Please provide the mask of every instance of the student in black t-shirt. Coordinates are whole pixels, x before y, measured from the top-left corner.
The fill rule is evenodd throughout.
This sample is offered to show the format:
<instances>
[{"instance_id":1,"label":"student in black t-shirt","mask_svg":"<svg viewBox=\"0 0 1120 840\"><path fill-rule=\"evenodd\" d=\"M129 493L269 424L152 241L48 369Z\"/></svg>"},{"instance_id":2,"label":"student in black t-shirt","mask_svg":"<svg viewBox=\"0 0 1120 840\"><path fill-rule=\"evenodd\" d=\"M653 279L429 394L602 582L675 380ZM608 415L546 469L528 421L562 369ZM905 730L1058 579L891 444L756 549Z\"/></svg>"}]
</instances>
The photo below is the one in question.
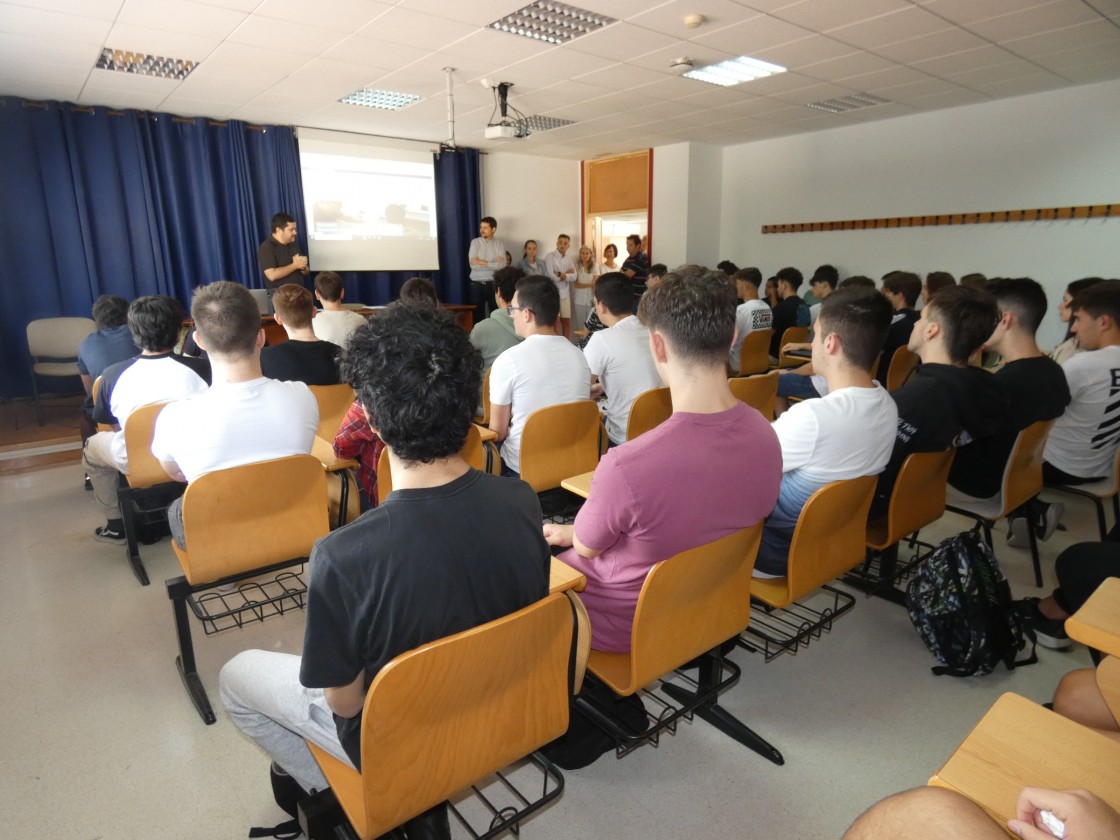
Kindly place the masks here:
<instances>
[{"instance_id":1,"label":"student in black t-shirt","mask_svg":"<svg viewBox=\"0 0 1120 840\"><path fill-rule=\"evenodd\" d=\"M785 267L776 272L778 303L773 309L772 329L774 330L770 345L770 355L775 363L779 356L784 332L787 328L796 326L809 327L811 318L809 308L796 292L803 283L803 275L797 268Z\"/></svg>"},{"instance_id":2,"label":"student in black t-shirt","mask_svg":"<svg viewBox=\"0 0 1120 840\"><path fill-rule=\"evenodd\" d=\"M891 361L896 350L909 343L914 324L918 321L918 313L914 308L923 289L921 280L917 275L909 272L893 271L883 277L882 292L891 304L894 312L875 377L881 383L885 386Z\"/></svg>"},{"instance_id":3,"label":"student in black t-shirt","mask_svg":"<svg viewBox=\"0 0 1120 840\"><path fill-rule=\"evenodd\" d=\"M276 320L285 330L289 340L263 348L261 352L261 368L265 377L287 381L301 381L308 385L331 385L339 383L338 359L341 348L334 343L320 340L314 333L311 323L317 313L311 293L302 287L289 284L278 289L273 296Z\"/></svg>"},{"instance_id":4,"label":"student in black t-shirt","mask_svg":"<svg viewBox=\"0 0 1120 840\"><path fill-rule=\"evenodd\" d=\"M481 357L451 316L442 312L403 306L389 308L353 332L343 357L343 371L389 454L394 489L378 507L318 541L311 555L303 657L272 651L246 651L225 664L220 679L222 701L235 725L252 739L305 791L327 785L303 739L310 739L341 760L359 767L363 701L376 674L398 654L515 612L547 595L551 556L542 532L539 501L530 486L519 480L496 477L470 468L458 454L466 439L481 383ZM445 831L447 813L439 809Z\"/></svg>"}]
</instances>

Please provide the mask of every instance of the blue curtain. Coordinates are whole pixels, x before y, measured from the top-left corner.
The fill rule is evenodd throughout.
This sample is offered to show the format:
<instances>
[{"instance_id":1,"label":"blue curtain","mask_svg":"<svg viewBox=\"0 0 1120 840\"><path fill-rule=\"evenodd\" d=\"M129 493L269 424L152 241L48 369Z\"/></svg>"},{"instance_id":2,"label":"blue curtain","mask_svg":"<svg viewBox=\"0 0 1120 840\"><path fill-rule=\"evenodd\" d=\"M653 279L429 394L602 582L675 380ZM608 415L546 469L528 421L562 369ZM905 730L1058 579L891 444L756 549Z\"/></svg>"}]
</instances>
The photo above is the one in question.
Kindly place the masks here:
<instances>
[{"instance_id":1,"label":"blue curtain","mask_svg":"<svg viewBox=\"0 0 1120 840\"><path fill-rule=\"evenodd\" d=\"M442 285L437 284L442 300L449 303L469 302L467 291L469 276L467 257L470 242L476 235L481 217L480 152L476 149L442 149L435 157L435 189L439 237L438 248Z\"/></svg>"}]
</instances>

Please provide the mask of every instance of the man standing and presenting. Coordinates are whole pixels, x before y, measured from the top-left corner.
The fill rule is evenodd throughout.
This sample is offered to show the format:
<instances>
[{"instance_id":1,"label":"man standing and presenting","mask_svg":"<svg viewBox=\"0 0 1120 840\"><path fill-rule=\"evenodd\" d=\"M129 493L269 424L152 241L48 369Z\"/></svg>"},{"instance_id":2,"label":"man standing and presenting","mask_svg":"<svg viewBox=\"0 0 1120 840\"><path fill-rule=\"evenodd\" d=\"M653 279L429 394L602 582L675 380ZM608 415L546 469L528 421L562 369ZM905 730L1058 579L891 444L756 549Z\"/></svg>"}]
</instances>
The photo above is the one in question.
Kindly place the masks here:
<instances>
[{"instance_id":1,"label":"man standing and presenting","mask_svg":"<svg viewBox=\"0 0 1120 840\"><path fill-rule=\"evenodd\" d=\"M571 340L571 285L575 281L577 272L574 260L566 254L570 246L570 237L566 234L562 234L557 238L556 249L545 256L544 261L549 277L556 285L559 296L559 312L561 323L561 331L565 338Z\"/></svg>"},{"instance_id":2,"label":"man standing and presenting","mask_svg":"<svg viewBox=\"0 0 1120 840\"><path fill-rule=\"evenodd\" d=\"M309 274L308 258L300 254L297 242L297 225L294 217L286 213L277 213L271 220L271 234L258 248L258 261L265 278L265 285L271 299L272 292L287 283L303 286L303 277Z\"/></svg>"},{"instance_id":3,"label":"man standing and presenting","mask_svg":"<svg viewBox=\"0 0 1120 840\"><path fill-rule=\"evenodd\" d=\"M471 241L468 253L470 288L470 302L475 306L474 319L475 324L481 323L488 315L493 304L493 275L496 270L506 267L506 246L495 237L497 222L493 217L487 216L480 221L479 230L480 236Z\"/></svg>"}]
</instances>

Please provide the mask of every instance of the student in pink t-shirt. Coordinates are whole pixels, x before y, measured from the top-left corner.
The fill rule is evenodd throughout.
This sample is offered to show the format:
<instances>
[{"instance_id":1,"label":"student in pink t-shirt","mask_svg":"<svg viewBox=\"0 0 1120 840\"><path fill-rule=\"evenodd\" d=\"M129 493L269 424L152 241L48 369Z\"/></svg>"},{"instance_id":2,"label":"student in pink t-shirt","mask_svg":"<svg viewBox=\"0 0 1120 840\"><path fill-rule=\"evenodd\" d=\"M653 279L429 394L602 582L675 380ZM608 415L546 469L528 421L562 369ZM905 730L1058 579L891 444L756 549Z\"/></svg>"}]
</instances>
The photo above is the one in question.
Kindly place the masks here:
<instances>
[{"instance_id":1,"label":"student in pink t-shirt","mask_svg":"<svg viewBox=\"0 0 1120 840\"><path fill-rule=\"evenodd\" d=\"M612 652L629 652L634 611L646 574L653 565L680 552L720 538L762 520L774 507L781 479L781 456L777 438L767 421L756 410L737 401L727 386L726 362L735 334L736 293L721 274L704 270L683 275L672 273L642 297L638 316L650 332L650 350L659 373L670 388L674 410L672 417L652 431L608 451L597 468L587 501L572 525L544 525L545 538L554 546L573 546L560 559L586 574L589 583L581 596L590 616L594 649Z\"/></svg>"}]
</instances>

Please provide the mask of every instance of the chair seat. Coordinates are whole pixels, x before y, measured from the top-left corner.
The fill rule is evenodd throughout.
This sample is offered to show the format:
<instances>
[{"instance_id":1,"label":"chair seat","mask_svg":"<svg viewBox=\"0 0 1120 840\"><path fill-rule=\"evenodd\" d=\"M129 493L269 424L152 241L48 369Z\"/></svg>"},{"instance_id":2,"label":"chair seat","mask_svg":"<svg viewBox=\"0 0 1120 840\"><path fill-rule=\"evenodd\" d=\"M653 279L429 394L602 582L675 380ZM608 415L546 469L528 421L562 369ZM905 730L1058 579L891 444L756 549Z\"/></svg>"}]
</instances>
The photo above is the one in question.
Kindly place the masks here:
<instances>
[{"instance_id":1,"label":"chair seat","mask_svg":"<svg viewBox=\"0 0 1120 840\"><path fill-rule=\"evenodd\" d=\"M965 510L974 515L992 521L999 519L1004 515L1004 507L1002 493L989 498L979 498L967 495L957 490L950 485L947 490L946 497L946 506Z\"/></svg>"},{"instance_id":2,"label":"chair seat","mask_svg":"<svg viewBox=\"0 0 1120 840\"><path fill-rule=\"evenodd\" d=\"M33 370L36 375L52 377L59 377L78 376L80 373L76 362L36 362L33 366Z\"/></svg>"},{"instance_id":3,"label":"chair seat","mask_svg":"<svg viewBox=\"0 0 1120 840\"><path fill-rule=\"evenodd\" d=\"M613 691L621 696L628 696L641 687L630 685L631 675L631 657L629 653L614 653L592 650L588 660L588 669Z\"/></svg>"},{"instance_id":4,"label":"chair seat","mask_svg":"<svg viewBox=\"0 0 1120 840\"><path fill-rule=\"evenodd\" d=\"M785 607L790 603L788 577L764 578L754 577L751 582L751 596L760 600L773 607Z\"/></svg>"}]
</instances>

